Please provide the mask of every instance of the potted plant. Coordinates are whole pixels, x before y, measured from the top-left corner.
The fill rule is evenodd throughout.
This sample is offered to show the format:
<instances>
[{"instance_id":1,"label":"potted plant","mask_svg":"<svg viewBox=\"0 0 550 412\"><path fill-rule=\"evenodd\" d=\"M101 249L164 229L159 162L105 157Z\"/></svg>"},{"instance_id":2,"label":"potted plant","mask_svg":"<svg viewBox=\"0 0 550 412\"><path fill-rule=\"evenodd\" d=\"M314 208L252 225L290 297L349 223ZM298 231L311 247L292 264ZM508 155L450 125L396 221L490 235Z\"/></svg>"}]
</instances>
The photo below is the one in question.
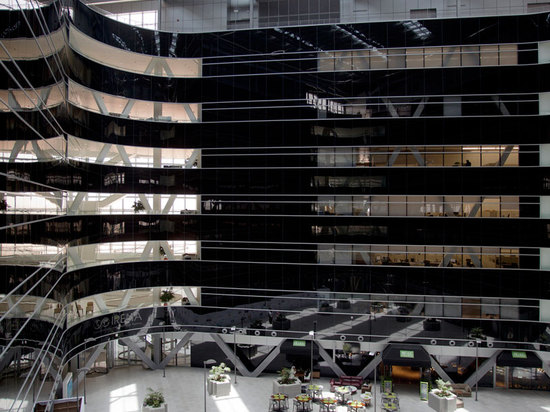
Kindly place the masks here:
<instances>
[{"instance_id":1,"label":"potted plant","mask_svg":"<svg viewBox=\"0 0 550 412\"><path fill-rule=\"evenodd\" d=\"M441 325L440 321L434 318L428 318L423 321L423 329L426 331L438 331L441 329Z\"/></svg>"},{"instance_id":2,"label":"potted plant","mask_svg":"<svg viewBox=\"0 0 550 412\"><path fill-rule=\"evenodd\" d=\"M470 338L477 339L486 339L486 337L483 333L483 329L480 327L473 327L470 331L469 336Z\"/></svg>"},{"instance_id":3,"label":"potted plant","mask_svg":"<svg viewBox=\"0 0 550 412\"><path fill-rule=\"evenodd\" d=\"M6 212L9 206L6 200L5 199L1 199L0 202L0 211L2 212Z\"/></svg>"},{"instance_id":4,"label":"potted plant","mask_svg":"<svg viewBox=\"0 0 550 412\"><path fill-rule=\"evenodd\" d=\"M273 381L273 393L284 393L291 397L296 396L301 393L301 383L299 379L295 377L296 371L294 365L290 368L283 368L278 372L280 377Z\"/></svg>"},{"instance_id":5,"label":"potted plant","mask_svg":"<svg viewBox=\"0 0 550 412\"><path fill-rule=\"evenodd\" d=\"M546 351L548 350L548 346L549 340L547 335L543 331L535 341L534 345L533 345L535 350L539 350Z\"/></svg>"},{"instance_id":6,"label":"potted plant","mask_svg":"<svg viewBox=\"0 0 550 412\"><path fill-rule=\"evenodd\" d=\"M333 307L327 301L323 301L319 309L320 312L333 312Z\"/></svg>"},{"instance_id":7,"label":"potted plant","mask_svg":"<svg viewBox=\"0 0 550 412\"><path fill-rule=\"evenodd\" d=\"M451 392L451 386L450 382L446 382L441 379L437 379L436 382L437 388L429 392L428 399L428 405L433 409L439 412L452 412L456 410L456 395Z\"/></svg>"},{"instance_id":8,"label":"potted plant","mask_svg":"<svg viewBox=\"0 0 550 412\"><path fill-rule=\"evenodd\" d=\"M252 322L249 329L247 330L247 334L252 335L256 335L261 336L265 335L265 327L263 326L263 322L259 319L257 319Z\"/></svg>"},{"instance_id":9,"label":"potted plant","mask_svg":"<svg viewBox=\"0 0 550 412\"><path fill-rule=\"evenodd\" d=\"M220 365L212 366L209 372L208 387L208 394L216 396L226 396L230 394L231 387L229 374L232 370L224 363L220 363Z\"/></svg>"},{"instance_id":10,"label":"potted plant","mask_svg":"<svg viewBox=\"0 0 550 412\"><path fill-rule=\"evenodd\" d=\"M168 411L167 404L163 395L160 391L155 391L151 388L147 388L149 394L144 398L142 408L143 412L153 412Z\"/></svg>"},{"instance_id":11,"label":"potted plant","mask_svg":"<svg viewBox=\"0 0 550 412\"><path fill-rule=\"evenodd\" d=\"M172 290L173 289L164 289L166 290L162 290L160 296L160 300L164 305L165 307L173 298L174 300L175 295Z\"/></svg>"},{"instance_id":12,"label":"potted plant","mask_svg":"<svg viewBox=\"0 0 550 412\"><path fill-rule=\"evenodd\" d=\"M286 330L290 329L291 323L289 319L287 319L285 315L279 313L274 320L272 325L274 330Z\"/></svg>"},{"instance_id":13,"label":"potted plant","mask_svg":"<svg viewBox=\"0 0 550 412\"><path fill-rule=\"evenodd\" d=\"M345 342L342 347L342 351L349 357L350 354L352 350L352 347L350 343L346 342Z\"/></svg>"},{"instance_id":14,"label":"potted plant","mask_svg":"<svg viewBox=\"0 0 550 412\"><path fill-rule=\"evenodd\" d=\"M140 200L134 202L133 206L132 206L135 213L138 213L145 210L145 206L143 204Z\"/></svg>"}]
</instances>

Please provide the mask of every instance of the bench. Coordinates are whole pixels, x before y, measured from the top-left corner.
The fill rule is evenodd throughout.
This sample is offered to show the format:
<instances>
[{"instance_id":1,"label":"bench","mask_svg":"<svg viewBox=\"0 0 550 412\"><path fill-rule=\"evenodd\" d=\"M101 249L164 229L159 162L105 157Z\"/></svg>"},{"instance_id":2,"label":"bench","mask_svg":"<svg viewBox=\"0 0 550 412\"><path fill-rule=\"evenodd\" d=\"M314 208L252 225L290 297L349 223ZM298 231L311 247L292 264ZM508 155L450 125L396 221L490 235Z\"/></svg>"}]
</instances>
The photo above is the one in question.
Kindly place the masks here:
<instances>
[{"instance_id":1,"label":"bench","mask_svg":"<svg viewBox=\"0 0 550 412\"><path fill-rule=\"evenodd\" d=\"M459 383L455 384L451 384L451 392L452 392L459 397L471 397L472 395L471 387L467 384L462 384Z\"/></svg>"}]
</instances>

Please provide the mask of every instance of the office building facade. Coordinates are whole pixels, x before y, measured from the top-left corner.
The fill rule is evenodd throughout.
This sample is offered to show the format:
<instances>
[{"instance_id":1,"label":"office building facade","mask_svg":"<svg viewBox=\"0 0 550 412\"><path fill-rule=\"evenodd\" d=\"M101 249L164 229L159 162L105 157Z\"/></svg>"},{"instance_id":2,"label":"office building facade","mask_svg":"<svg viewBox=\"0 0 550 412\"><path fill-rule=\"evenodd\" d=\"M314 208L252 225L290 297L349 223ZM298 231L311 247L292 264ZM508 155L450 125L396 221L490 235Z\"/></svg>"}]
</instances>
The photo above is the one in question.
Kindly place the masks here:
<instances>
[{"instance_id":1,"label":"office building facade","mask_svg":"<svg viewBox=\"0 0 550 412\"><path fill-rule=\"evenodd\" d=\"M309 345L314 341L315 369L325 373L370 375L382 361L389 376L392 365L421 367L458 382L476 383L473 359L481 351L483 379L512 386L514 375L497 368L535 368L530 387L548 387L546 347L550 317L550 249L548 221L550 214L550 75L550 16L547 3L534 1L478 2L331 0L315 2L278 0L189 2L84 3L74 0L0 12L3 79L1 88L2 150L1 330L3 370L10 370L22 358L30 365L48 365L54 376L76 373L103 351L108 368L114 365L121 346L129 347L151 368L160 367L167 354L189 349L191 365L202 365L205 346L232 360L243 375L254 375L279 362L296 363L308 370ZM267 348L264 356L254 357L245 347ZM230 357L234 338L241 344L238 359ZM405 358L392 358L391 349L402 348ZM145 350L156 341L159 354Z\"/></svg>"}]
</instances>

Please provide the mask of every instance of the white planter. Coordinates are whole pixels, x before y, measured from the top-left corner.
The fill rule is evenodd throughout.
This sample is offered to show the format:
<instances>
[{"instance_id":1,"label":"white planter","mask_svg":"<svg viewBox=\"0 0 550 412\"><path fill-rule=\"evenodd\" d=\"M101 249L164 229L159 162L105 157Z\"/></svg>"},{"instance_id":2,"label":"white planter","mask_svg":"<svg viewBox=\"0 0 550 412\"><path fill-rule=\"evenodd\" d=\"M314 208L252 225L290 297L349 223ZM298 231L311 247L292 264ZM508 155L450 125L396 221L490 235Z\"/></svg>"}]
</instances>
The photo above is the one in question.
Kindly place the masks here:
<instances>
[{"instance_id":1,"label":"white planter","mask_svg":"<svg viewBox=\"0 0 550 412\"><path fill-rule=\"evenodd\" d=\"M301 392L301 383L299 380L297 383L291 384L280 384L277 380L273 380L273 393L283 393L289 396L290 397L294 397L300 394Z\"/></svg>"},{"instance_id":2,"label":"white planter","mask_svg":"<svg viewBox=\"0 0 550 412\"><path fill-rule=\"evenodd\" d=\"M449 397L441 397L435 394L432 390L428 395L428 403L429 407L430 407L436 411L441 412L452 412L456 410L456 394Z\"/></svg>"},{"instance_id":3,"label":"white planter","mask_svg":"<svg viewBox=\"0 0 550 412\"><path fill-rule=\"evenodd\" d=\"M209 395L218 396L229 396L231 389L231 383L229 377L226 376L226 379L223 381L214 381L209 379L207 383L207 387Z\"/></svg>"},{"instance_id":4,"label":"white planter","mask_svg":"<svg viewBox=\"0 0 550 412\"><path fill-rule=\"evenodd\" d=\"M167 403L166 403L157 408L155 408L147 406L142 406L141 412L168 412L168 410Z\"/></svg>"}]
</instances>

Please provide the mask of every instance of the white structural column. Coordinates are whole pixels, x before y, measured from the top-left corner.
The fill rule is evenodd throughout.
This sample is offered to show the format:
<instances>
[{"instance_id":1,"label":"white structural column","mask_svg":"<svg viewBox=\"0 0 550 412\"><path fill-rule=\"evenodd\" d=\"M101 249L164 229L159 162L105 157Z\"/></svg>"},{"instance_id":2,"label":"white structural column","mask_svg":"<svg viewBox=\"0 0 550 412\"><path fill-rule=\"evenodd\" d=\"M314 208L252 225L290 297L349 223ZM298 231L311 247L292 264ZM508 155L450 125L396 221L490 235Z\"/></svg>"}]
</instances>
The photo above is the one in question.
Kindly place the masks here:
<instances>
[{"instance_id":1,"label":"white structural column","mask_svg":"<svg viewBox=\"0 0 550 412\"><path fill-rule=\"evenodd\" d=\"M105 104L102 96L99 92L94 90L90 90L95 101L102 115L109 115L109 112Z\"/></svg>"},{"instance_id":2,"label":"white structural column","mask_svg":"<svg viewBox=\"0 0 550 412\"><path fill-rule=\"evenodd\" d=\"M185 164L185 168L192 168L195 162L198 162L196 163L200 164L199 158L200 154L200 149L194 149L191 154L189 158L186 160Z\"/></svg>"},{"instance_id":3,"label":"white structural column","mask_svg":"<svg viewBox=\"0 0 550 412\"><path fill-rule=\"evenodd\" d=\"M10 153L9 162L14 162L18 155L20 151L24 148L27 141L21 140L16 140Z\"/></svg>"},{"instance_id":4,"label":"white structural column","mask_svg":"<svg viewBox=\"0 0 550 412\"><path fill-rule=\"evenodd\" d=\"M498 357L503 350L497 350L479 366L478 371L474 371L472 374L465 382L467 384L471 387L475 386L476 383L495 365Z\"/></svg>"},{"instance_id":5,"label":"white structural column","mask_svg":"<svg viewBox=\"0 0 550 412\"><path fill-rule=\"evenodd\" d=\"M168 214L171 208L172 208L177 197L176 195L170 195L166 204L162 210L161 213L164 214ZM159 204L159 208L160 210L160 206Z\"/></svg>"},{"instance_id":6,"label":"white structural column","mask_svg":"<svg viewBox=\"0 0 550 412\"><path fill-rule=\"evenodd\" d=\"M200 303L198 297L194 295L192 290L191 287L183 287L184 292L187 298L188 298L191 305L200 305Z\"/></svg>"}]
</instances>

